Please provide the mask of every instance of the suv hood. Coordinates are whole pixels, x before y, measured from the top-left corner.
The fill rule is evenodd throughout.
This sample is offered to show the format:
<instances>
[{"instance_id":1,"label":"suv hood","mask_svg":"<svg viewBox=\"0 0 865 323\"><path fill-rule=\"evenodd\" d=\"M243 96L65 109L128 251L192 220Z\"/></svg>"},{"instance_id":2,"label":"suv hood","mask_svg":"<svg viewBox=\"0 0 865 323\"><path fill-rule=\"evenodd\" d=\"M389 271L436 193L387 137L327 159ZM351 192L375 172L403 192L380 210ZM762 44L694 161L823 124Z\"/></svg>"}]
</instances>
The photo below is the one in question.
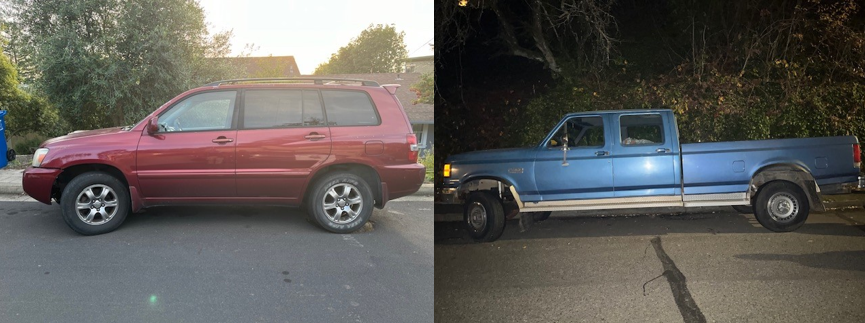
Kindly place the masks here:
<instances>
[{"instance_id":1,"label":"suv hood","mask_svg":"<svg viewBox=\"0 0 865 323\"><path fill-rule=\"evenodd\" d=\"M46 140L40 147L46 147L50 148L54 146L62 145L66 143L102 136L107 136L119 133L124 133L129 132L122 130L122 127L115 127L111 128L108 128L92 130L81 130L75 131L66 135Z\"/></svg>"}]
</instances>

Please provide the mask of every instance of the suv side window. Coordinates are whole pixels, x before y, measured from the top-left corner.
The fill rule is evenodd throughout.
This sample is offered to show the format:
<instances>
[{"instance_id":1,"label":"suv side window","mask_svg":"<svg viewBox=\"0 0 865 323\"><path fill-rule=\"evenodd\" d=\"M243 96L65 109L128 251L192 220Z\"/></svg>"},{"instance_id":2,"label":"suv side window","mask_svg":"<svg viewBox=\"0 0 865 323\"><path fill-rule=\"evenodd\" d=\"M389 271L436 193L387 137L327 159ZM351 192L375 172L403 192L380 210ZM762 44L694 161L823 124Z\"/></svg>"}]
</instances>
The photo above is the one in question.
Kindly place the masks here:
<instances>
[{"instance_id":1,"label":"suv side window","mask_svg":"<svg viewBox=\"0 0 865 323\"><path fill-rule=\"evenodd\" d=\"M243 128L248 129L277 128L311 126L320 126L325 124L320 100L317 91L313 90L247 90L244 95Z\"/></svg>"},{"instance_id":2,"label":"suv side window","mask_svg":"<svg viewBox=\"0 0 865 323\"><path fill-rule=\"evenodd\" d=\"M603 119L599 116L593 116L591 117L575 117L568 119L560 129L556 133L552 139L547 143L547 147L559 147L563 146L563 140L568 139L568 146L572 148L583 147L601 147L605 145L604 136L604 128Z\"/></svg>"},{"instance_id":3,"label":"suv side window","mask_svg":"<svg viewBox=\"0 0 865 323\"><path fill-rule=\"evenodd\" d=\"M367 126L380 124L379 118L371 99L367 93L359 91L326 90L321 91L323 97L329 126Z\"/></svg>"},{"instance_id":4,"label":"suv side window","mask_svg":"<svg viewBox=\"0 0 865 323\"><path fill-rule=\"evenodd\" d=\"M220 91L216 92L207 92L193 95L184 99L170 108L159 116L158 121L160 132L181 132L216 130L223 130L231 128L236 98L236 91Z\"/></svg>"}]
</instances>

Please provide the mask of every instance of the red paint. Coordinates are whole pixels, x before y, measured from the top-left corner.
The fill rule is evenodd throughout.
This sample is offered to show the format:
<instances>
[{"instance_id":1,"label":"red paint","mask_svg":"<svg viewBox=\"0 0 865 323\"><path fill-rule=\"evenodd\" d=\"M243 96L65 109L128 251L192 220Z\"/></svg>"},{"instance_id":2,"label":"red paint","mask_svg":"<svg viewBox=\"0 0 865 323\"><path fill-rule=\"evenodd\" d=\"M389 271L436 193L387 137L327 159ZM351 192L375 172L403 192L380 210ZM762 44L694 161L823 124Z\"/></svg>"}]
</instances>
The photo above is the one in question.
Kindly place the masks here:
<instances>
[{"instance_id":1,"label":"red paint","mask_svg":"<svg viewBox=\"0 0 865 323\"><path fill-rule=\"evenodd\" d=\"M200 92L218 89L346 89L366 91L374 101L382 124L374 126L331 126L267 129L239 129L190 132L166 132L150 134L145 130L149 122L141 122L129 131L113 128L80 132L48 140L40 146L50 150L40 167L26 169L23 181L25 191L33 198L49 204L59 175L74 165L98 165L117 169L128 183L134 211L144 207L165 204L209 203L255 203L300 205L312 178L327 167L340 164L358 164L371 167L382 181L368 184L382 189L382 206L389 200L414 193L420 188L425 172L424 166L416 163L417 153L411 151L411 145L416 143L408 118L396 98L384 87L298 84L243 84L202 87L184 92L147 116L145 120L154 118L180 100ZM366 147L371 141L382 149L370 149L373 154L368 153Z\"/></svg>"}]
</instances>

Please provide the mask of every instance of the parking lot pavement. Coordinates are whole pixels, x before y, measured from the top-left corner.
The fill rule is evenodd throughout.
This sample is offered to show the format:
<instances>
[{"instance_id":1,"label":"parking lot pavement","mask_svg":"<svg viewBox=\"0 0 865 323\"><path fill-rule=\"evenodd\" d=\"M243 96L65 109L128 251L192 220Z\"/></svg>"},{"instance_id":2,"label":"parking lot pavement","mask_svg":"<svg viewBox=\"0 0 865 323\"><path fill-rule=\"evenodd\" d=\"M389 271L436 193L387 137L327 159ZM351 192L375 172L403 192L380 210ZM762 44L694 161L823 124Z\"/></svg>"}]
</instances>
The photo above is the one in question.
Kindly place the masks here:
<instances>
[{"instance_id":1,"label":"parking lot pavement","mask_svg":"<svg viewBox=\"0 0 865 323\"><path fill-rule=\"evenodd\" d=\"M433 282L432 199L395 200L373 214L374 231L344 235L325 232L305 220L305 214L295 209L276 207L162 207L131 215L117 231L103 235L87 237L76 234L63 223L58 205L49 206L24 198L6 196L0 203L0 322L421 322L433 320Z\"/></svg>"},{"instance_id":2,"label":"parking lot pavement","mask_svg":"<svg viewBox=\"0 0 865 323\"><path fill-rule=\"evenodd\" d=\"M636 215L625 212L616 217L599 217L605 212L596 212L592 216L561 212L521 233L517 221L509 221L502 239L491 243L471 244L458 222L435 222L435 320L441 322L677 322L865 322L865 229L865 212L861 208L811 214L805 226L793 233L774 233L762 228L751 215L739 214L728 208L706 208L683 214L660 211L650 215ZM437 214L437 218L460 218L453 215Z\"/></svg>"}]
</instances>

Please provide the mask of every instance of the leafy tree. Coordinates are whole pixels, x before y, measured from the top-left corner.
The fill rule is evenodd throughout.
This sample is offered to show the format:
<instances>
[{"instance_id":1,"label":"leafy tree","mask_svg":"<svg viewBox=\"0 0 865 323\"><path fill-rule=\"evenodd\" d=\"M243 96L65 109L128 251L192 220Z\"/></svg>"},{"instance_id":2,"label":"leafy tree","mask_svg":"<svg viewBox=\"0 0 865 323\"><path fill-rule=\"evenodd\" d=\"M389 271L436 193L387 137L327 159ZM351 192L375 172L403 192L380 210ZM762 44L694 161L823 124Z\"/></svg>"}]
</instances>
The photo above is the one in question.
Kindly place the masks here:
<instances>
[{"instance_id":1,"label":"leafy tree","mask_svg":"<svg viewBox=\"0 0 865 323\"><path fill-rule=\"evenodd\" d=\"M341 48L331 56L328 62L320 64L313 73L317 75L334 74L379 73L395 73L399 71L405 58L407 58L407 50L404 41L404 32L396 32L394 25L371 25L363 31L347 45Z\"/></svg>"},{"instance_id":2,"label":"leafy tree","mask_svg":"<svg viewBox=\"0 0 865 323\"><path fill-rule=\"evenodd\" d=\"M99 128L133 123L182 91L235 73L226 60L212 59L229 54L230 31L211 35L206 29L203 10L197 2L185 0L9 0L19 9L12 14L23 36L21 41L31 52L31 60L37 75L34 85L48 96L57 106L61 115L75 129Z\"/></svg>"},{"instance_id":3,"label":"leafy tree","mask_svg":"<svg viewBox=\"0 0 865 323\"><path fill-rule=\"evenodd\" d=\"M6 130L9 135L21 135L33 132L51 135L56 135L57 124L59 121L56 112L44 98L29 93L20 89L17 70L10 60L4 53L0 53L0 109L10 111L5 117L7 125Z\"/></svg>"},{"instance_id":4,"label":"leafy tree","mask_svg":"<svg viewBox=\"0 0 865 323\"><path fill-rule=\"evenodd\" d=\"M411 86L410 91L417 93L417 99L412 102L412 104L416 104L420 103L425 104L433 104L434 92L434 77L432 73L428 73L421 75L420 80Z\"/></svg>"}]
</instances>

